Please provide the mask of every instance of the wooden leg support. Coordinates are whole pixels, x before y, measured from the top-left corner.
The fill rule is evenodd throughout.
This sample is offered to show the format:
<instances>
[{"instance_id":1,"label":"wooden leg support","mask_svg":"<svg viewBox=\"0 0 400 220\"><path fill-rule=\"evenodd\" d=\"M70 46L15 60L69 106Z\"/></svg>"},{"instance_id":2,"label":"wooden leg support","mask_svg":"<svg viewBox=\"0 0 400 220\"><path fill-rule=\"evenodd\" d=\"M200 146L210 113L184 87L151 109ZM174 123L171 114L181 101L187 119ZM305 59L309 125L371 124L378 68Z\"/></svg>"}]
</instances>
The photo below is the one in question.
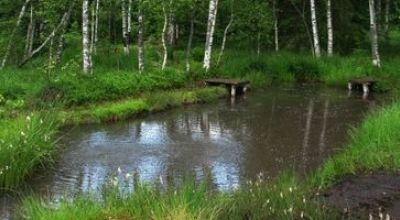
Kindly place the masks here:
<instances>
[{"instance_id":1,"label":"wooden leg support","mask_svg":"<svg viewBox=\"0 0 400 220\"><path fill-rule=\"evenodd\" d=\"M348 82L348 90L351 91L352 91L353 87L352 83L350 82Z\"/></svg>"},{"instance_id":2,"label":"wooden leg support","mask_svg":"<svg viewBox=\"0 0 400 220\"><path fill-rule=\"evenodd\" d=\"M369 86L368 84L363 84L362 87L363 87L363 91L364 95L369 93L369 89L370 91Z\"/></svg>"},{"instance_id":3,"label":"wooden leg support","mask_svg":"<svg viewBox=\"0 0 400 220\"><path fill-rule=\"evenodd\" d=\"M236 95L236 86L232 85L231 88L231 97L235 97Z\"/></svg>"}]
</instances>

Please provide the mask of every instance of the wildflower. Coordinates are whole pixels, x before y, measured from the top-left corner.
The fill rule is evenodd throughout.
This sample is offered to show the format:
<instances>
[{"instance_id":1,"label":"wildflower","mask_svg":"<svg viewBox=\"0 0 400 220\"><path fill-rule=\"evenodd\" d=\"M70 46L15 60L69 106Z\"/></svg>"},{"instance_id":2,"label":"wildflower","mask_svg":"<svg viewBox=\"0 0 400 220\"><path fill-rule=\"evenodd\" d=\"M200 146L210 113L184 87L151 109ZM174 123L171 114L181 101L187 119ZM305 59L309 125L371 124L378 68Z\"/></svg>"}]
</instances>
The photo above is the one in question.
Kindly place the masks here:
<instances>
[{"instance_id":1,"label":"wildflower","mask_svg":"<svg viewBox=\"0 0 400 220\"><path fill-rule=\"evenodd\" d=\"M306 198L304 196L303 198L303 202L305 205L306 201Z\"/></svg>"},{"instance_id":2,"label":"wildflower","mask_svg":"<svg viewBox=\"0 0 400 220\"><path fill-rule=\"evenodd\" d=\"M128 180L132 175L129 173L128 172L125 176L126 179Z\"/></svg>"},{"instance_id":3,"label":"wildflower","mask_svg":"<svg viewBox=\"0 0 400 220\"><path fill-rule=\"evenodd\" d=\"M22 130L21 132L21 136L25 136L26 135Z\"/></svg>"},{"instance_id":4,"label":"wildflower","mask_svg":"<svg viewBox=\"0 0 400 220\"><path fill-rule=\"evenodd\" d=\"M115 176L111 182L114 187L116 187L118 184L118 178L116 177Z\"/></svg>"},{"instance_id":5,"label":"wildflower","mask_svg":"<svg viewBox=\"0 0 400 220\"><path fill-rule=\"evenodd\" d=\"M270 199L269 198L266 202L268 205L270 203Z\"/></svg>"},{"instance_id":6,"label":"wildflower","mask_svg":"<svg viewBox=\"0 0 400 220\"><path fill-rule=\"evenodd\" d=\"M40 119L40 124L43 124L44 123L42 119Z\"/></svg>"},{"instance_id":7,"label":"wildflower","mask_svg":"<svg viewBox=\"0 0 400 220\"><path fill-rule=\"evenodd\" d=\"M289 187L289 191L292 192L293 191L292 187Z\"/></svg>"},{"instance_id":8,"label":"wildflower","mask_svg":"<svg viewBox=\"0 0 400 220\"><path fill-rule=\"evenodd\" d=\"M161 185L163 185L163 179L161 175L159 177Z\"/></svg>"},{"instance_id":9,"label":"wildflower","mask_svg":"<svg viewBox=\"0 0 400 220\"><path fill-rule=\"evenodd\" d=\"M290 207L288 210L289 213L292 213L293 211L293 207Z\"/></svg>"},{"instance_id":10,"label":"wildflower","mask_svg":"<svg viewBox=\"0 0 400 220\"><path fill-rule=\"evenodd\" d=\"M284 193L280 192L280 197L283 198L283 194Z\"/></svg>"},{"instance_id":11,"label":"wildflower","mask_svg":"<svg viewBox=\"0 0 400 220\"><path fill-rule=\"evenodd\" d=\"M26 117L26 121L30 122L31 121L31 117L29 115Z\"/></svg>"},{"instance_id":12,"label":"wildflower","mask_svg":"<svg viewBox=\"0 0 400 220\"><path fill-rule=\"evenodd\" d=\"M302 218L304 218L304 212L302 210L300 216Z\"/></svg>"},{"instance_id":13,"label":"wildflower","mask_svg":"<svg viewBox=\"0 0 400 220\"><path fill-rule=\"evenodd\" d=\"M122 172L121 168L119 166L117 172L118 170L118 174L121 174Z\"/></svg>"}]
</instances>

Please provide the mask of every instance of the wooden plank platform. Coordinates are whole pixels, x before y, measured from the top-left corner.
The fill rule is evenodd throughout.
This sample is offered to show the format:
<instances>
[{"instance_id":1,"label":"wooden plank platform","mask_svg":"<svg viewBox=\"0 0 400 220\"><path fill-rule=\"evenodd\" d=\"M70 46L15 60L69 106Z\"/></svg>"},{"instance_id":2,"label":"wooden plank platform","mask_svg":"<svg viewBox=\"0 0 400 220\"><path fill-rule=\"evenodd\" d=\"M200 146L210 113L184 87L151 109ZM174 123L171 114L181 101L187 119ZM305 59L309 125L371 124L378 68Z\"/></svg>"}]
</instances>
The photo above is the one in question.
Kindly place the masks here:
<instances>
[{"instance_id":1,"label":"wooden plank platform","mask_svg":"<svg viewBox=\"0 0 400 220\"><path fill-rule=\"evenodd\" d=\"M209 79L205 80L206 84L210 86L219 86L223 85L230 89L231 96L234 97L239 93L244 93L248 90L250 82L251 81L245 80L226 79L218 78L211 78L213 79Z\"/></svg>"},{"instance_id":2,"label":"wooden plank platform","mask_svg":"<svg viewBox=\"0 0 400 220\"><path fill-rule=\"evenodd\" d=\"M348 81L348 87L349 91L351 91L355 89L362 89L362 90L364 94L368 94L372 89L372 88L376 82L377 81L370 78L355 78L357 79L352 79Z\"/></svg>"}]
</instances>

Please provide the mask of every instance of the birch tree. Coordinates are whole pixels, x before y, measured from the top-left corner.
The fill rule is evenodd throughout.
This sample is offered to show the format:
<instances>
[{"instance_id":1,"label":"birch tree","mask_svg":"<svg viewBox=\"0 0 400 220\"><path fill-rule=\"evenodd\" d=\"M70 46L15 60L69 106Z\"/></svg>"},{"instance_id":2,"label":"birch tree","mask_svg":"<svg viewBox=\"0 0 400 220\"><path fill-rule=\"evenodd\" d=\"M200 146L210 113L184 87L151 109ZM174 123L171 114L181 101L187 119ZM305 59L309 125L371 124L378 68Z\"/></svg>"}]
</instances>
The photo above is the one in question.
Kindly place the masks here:
<instances>
[{"instance_id":1,"label":"birch tree","mask_svg":"<svg viewBox=\"0 0 400 220\"><path fill-rule=\"evenodd\" d=\"M168 50L166 42L166 34L168 23L168 15L166 11L165 2L165 0L162 0L162 9L164 17L164 22L161 36L164 53L163 58L162 66L162 70L164 70L166 66L168 57Z\"/></svg>"},{"instance_id":2,"label":"birch tree","mask_svg":"<svg viewBox=\"0 0 400 220\"><path fill-rule=\"evenodd\" d=\"M89 0L83 0L82 9L82 41L83 51L82 49L83 55L83 70L84 74L89 74L91 73L92 65L92 60L90 48L90 33L89 28L90 24L89 17Z\"/></svg>"},{"instance_id":3,"label":"birch tree","mask_svg":"<svg viewBox=\"0 0 400 220\"><path fill-rule=\"evenodd\" d=\"M141 73L143 72L145 67L144 64L144 39L143 23L142 4L142 0L139 0L138 13L138 65L139 73Z\"/></svg>"},{"instance_id":4,"label":"birch tree","mask_svg":"<svg viewBox=\"0 0 400 220\"><path fill-rule=\"evenodd\" d=\"M230 28L231 27L234 20L233 6L234 2L235 1L231 0L231 12L230 19L224 31L223 38L222 42L219 56L217 62L217 66L219 65L221 60L224 53L227 38L227 34Z\"/></svg>"},{"instance_id":5,"label":"birch tree","mask_svg":"<svg viewBox=\"0 0 400 220\"><path fill-rule=\"evenodd\" d=\"M279 37L278 20L278 13L277 0L272 0L273 11L274 27L274 35L275 51L278 52L279 50Z\"/></svg>"},{"instance_id":6,"label":"birch tree","mask_svg":"<svg viewBox=\"0 0 400 220\"><path fill-rule=\"evenodd\" d=\"M326 0L327 14L327 31L328 39L327 52L328 56L332 56L333 54L333 33L332 18L331 1L332 0Z\"/></svg>"},{"instance_id":7,"label":"birch tree","mask_svg":"<svg viewBox=\"0 0 400 220\"><path fill-rule=\"evenodd\" d=\"M390 0L386 0L385 3L385 13L384 28L384 32L386 39L388 38L389 28L390 16L389 18L390 12Z\"/></svg>"},{"instance_id":8,"label":"birch tree","mask_svg":"<svg viewBox=\"0 0 400 220\"><path fill-rule=\"evenodd\" d=\"M375 5L375 1L373 0L369 0L370 23L370 34L371 42L372 58L372 62L374 66L379 67L381 66L381 64L379 52L378 37L378 33L376 21Z\"/></svg>"},{"instance_id":9,"label":"birch tree","mask_svg":"<svg viewBox=\"0 0 400 220\"><path fill-rule=\"evenodd\" d=\"M95 4L92 7L92 11L91 30L91 52L95 54L96 54L97 50L98 34L98 27L99 21L98 23L99 17L99 4L100 0L95 0Z\"/></svg>"},{"instance_id":10,"label":"birch tree","mask_svg":"<svg viewBox=\"0 0 400 220\"><path fill-rule=\"evenodd\" d=\"M52 43L53 39L60 30L61 29L65 26L68 21L70 17L75 4L74 1L72 1L67 12L65 12L59 23L45 39L42 43L27 56L20 62L19 67L20 67L27 63L30 59L41 51L49 42Z\"/></svg>"},{"instance_id":11,"label":"birch tree","mask_svg":"<svg viewBox=\"0 0 400 220\"><path fill-rule=\"evenodd\" d=\"M218 4L218 0L210 0L209 3L209 9L208 20L206 37L205 50L204 60L203 64L203 68L207 71L209 71L211 64L212 53L213 39L215 27L217 12Z\"/></svg>"},{"instance_id":12,"label":"birch tree","mask_svg":"<svg viewBox=\"0 0 400 220\"><path fill-rule=\"evenodd\" d=\"M6 63L9 56L13 41L14 41L14 37L25 13L27 7L31 0L25 0L25 1L20 11L20 13L17 19L17 21L14 27L10 36L10 37L7 48L0 67L0 70L4 68Z\"/></svg>"},{"instance_id":13,"label":"birch tree","mask_svg":"<svg viewBox=\"0 0 400 220\"><path fill-rule=\"evenodd\" d=\"M310 0L311 14L311 18L313 37L314 49L314 53L317 58L318 58L321 56L321 52L320 48L318 31L317 20L316 9L315 4L315 0Z\"/></svg>"},{"instance_id":14,"label":"birch tree","mask_svg":"<svg viewBox=\"0 0 400 220\"><path fill-rule=\"evenodd\" d=\"M190 22L190 28L189 35L186 52L185 56L186 62L186 72L190 72L191 68L190 61L192 44L194 31L194 27L195 11L195 5L197 1L198 0L194 0L192 3L191 7Z\"/></svg>"},{"instance_id":15,"label":"birch tree","mask_svg":"<svg viewBox=\"0 0 400 220\"><path fill-rule=\"evenodd\" d=\"M35 30L35 26L34 13L34 9L33 2L31 2L30 5L30 21L28 26L26 39L25 48L25 52L24 57L28 56L32 53L34 37Z\"/></svg>"},{"instance_id":16,"label":"birch tree","mask_svg":"<svg viewBox=\"0 0 400 220\"><path fill-rule=\"evenodd\" d=\"M128 24L127 17L128 19L126 8L126 0L121 0L121 4L122 24L122 33L123 37L124 51L125 54L129 54L129 50L128 35L128 27L127 22Z\"/></svg>"}]
</instances>

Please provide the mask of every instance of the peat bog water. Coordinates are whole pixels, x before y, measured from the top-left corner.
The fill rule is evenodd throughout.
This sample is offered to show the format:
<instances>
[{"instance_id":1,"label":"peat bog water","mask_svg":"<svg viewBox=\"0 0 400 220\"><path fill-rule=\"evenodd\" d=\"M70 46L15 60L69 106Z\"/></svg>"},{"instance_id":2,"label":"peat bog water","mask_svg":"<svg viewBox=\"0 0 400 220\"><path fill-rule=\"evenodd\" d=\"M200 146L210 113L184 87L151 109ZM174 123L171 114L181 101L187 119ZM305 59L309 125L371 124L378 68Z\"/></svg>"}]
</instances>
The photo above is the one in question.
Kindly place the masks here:
<instances>
[{"instance_id":1,"label":"peat bog water","mask_svg":"<svg viewBox=\"0 0 400 220\"><path fill-rule=\"evenodd\" d=\"M348 139L348 129L359 124L366 112L380 104L380 97L363 101L359 95L348 95L347 90L311 87L292 86L284 88L271 88L257 92L252 92L236 99L234 103L227 98L210 104L202 104L184 107L150 115L144 118L108 124L79 126L66 130L61 140L62 151L54 168L36 179L31 184L34 192L57 199L60 196L76 194L80 192L95 191L117 174L118 167L124 172L138 172L141 181L153 183L160 182L161 177L167 184L169 180L178 183L186 176L191 176L197 180L201 180L207 176L215 187L222 190L229 190L238 186L244 181L255 178L261 172L267 177L274 177L283 171L295 171L299 174L304 174L317 168L328 157L342 148ZM7 218L10 208L10 200L4 197L0 202L0 218Z\"/></svg>"}]
</instances>

